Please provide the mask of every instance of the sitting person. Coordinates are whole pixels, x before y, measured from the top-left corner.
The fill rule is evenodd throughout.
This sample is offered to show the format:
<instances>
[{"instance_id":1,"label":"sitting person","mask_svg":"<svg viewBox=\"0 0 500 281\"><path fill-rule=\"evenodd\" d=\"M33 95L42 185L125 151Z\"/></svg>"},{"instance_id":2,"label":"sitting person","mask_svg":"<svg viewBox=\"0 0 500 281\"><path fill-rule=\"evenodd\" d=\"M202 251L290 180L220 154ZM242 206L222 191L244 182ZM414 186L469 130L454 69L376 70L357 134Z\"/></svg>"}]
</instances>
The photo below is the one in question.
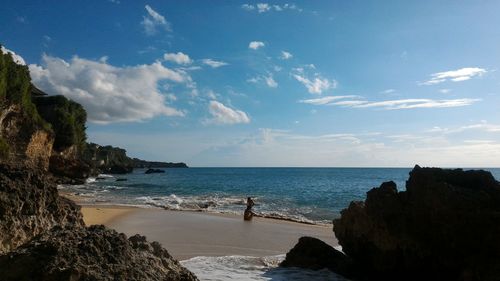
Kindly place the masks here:
<instances>
[{"instance_id":1,"label":"sitting person","mask_svg":"<svg viewBox=\"0 0 500 281\"><path fill-rule=\"evenodd\" d=\"M245 221L249 221L252 220L254 213L252 212L252 208L255 204L251 197L248 197L247 200L247 205L246 209L244 213L244 219Z\"/></svg>"}]
</instances>

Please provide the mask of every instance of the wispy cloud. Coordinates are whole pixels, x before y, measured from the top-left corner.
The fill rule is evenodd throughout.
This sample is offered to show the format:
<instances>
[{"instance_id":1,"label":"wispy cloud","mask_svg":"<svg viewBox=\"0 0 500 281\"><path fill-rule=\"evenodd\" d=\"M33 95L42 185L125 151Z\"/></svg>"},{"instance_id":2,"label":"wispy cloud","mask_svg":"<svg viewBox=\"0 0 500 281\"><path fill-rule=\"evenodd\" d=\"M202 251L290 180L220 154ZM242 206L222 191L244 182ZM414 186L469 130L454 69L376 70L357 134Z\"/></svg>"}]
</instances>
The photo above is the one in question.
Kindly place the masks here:
<instances>
[{"instance_id":1,"label":"wispy cloud","mask_svg":"<svg viewBox=\"0 0 500 281\"><path fill-rule=\"evenodd\" d=\"M263 42L259 41L251 41L248 46L248 48L255 50L259 49L260 48L265 46L265 44Z\"/></svg>"},{"instance_id":2,"label":"wispy cloud","mask_svg":"<svg viewBox=\"0 0 500 281\"><path fill-rule=\"evenodd\" d=\"M278 87L278 84L274 79L272 75L270 75L265 77L264 78L264 79L267 85L268 86L272 88L274 88Z\"/></svg>"},{"instance_id":3,"label":"wispy cloud","mask_svg":"<svg viewBox=\"0 0 500 281\"><path fill-rule=\"evenodd\" d=\"M310 79L301 74L293 74L293 77L307 88L308 92L312 94L320 94L327 90L336 88L337 84L338 83L334 80L329 80L320 76L319 74L316 74L314 78Z\"/></svg>"},{"instance_id":4,"label":"wispy cloud","mask_svg":"<svg viewBox=\"0 0 500 281\"><path fill-rule=\"evenodd\" d=\"M431 78L424 82L418 83L421 85L432 85L442 83L448 81L457 82L464 81L468 80L472 78L481 76L488 72L485 69L476 67L466 67L468 68L463 68L455 70L448 71L431 74Z\"/></svg>"},{"instance_id":5,"label":"wispy cloud","mask_svg":"<svg viewBox=\"0 0 500 281\"><path fill-rule=\"evenodd\" d=\"M228 65L228 63L222 61L218 61L211 59L204 59L203 58L202 63L208 65L213 68L216 68Z\"/></svg>"},{"instance_id":6,"label":"wispy cloud","mask_svg":"<svg viewBox=\"0 0 500 281\"><path fill-rule=\"evenodd\" d=\"M440 108L459 107L471 105L476 102L480 101L480 99L472 99L468 98L443 100L425 99L404 99L380 101L368 101L363 99L362 97L349 95L351 96L331 96L315 99L299 100L298 103L305 103L315 105L322 105L337 106L355 108L379 108L387 110L416 109L414 108Z\"/></svg>"},{"instance_id":7,"label":"wispy cloud","mask_svg":"<svg viewBox=\"0 0 500 281\"><path fill-rule=\"evenodd\" d=\"M204 122L206 124L231 124L246 123L250 123L250 119L246 113L240 110L233 109L217 101L211 100L208 107L209 113L212 117Z\"/></svg>"},{"instance_id":8,"label":"wispy cloud","mask_svg":"<svg viewBox=\"0 0 500 281\"><path fill-rule=\"evenodd\" d=\"M157 28L160 27L167 31L171 31L171 25L165 18L165 17L160 14L148 5L144 5L147 12L147 15L143 17L143 21L141 23L144 29L144 31L147 35L151 36L157 33Z\"/></svg>"},{"instance_id":9,"label":"wispy cloud","mask_svg":"<svg viewBox=\"0 0 500 281\"><path fill-rule=\"evenodd\" d=\"M350 98L354 98L357 96L351 95L348 95L344 96L326 96L321 98L311 99L299 100L299 103L302 103L316 105L324 105L329 104L334 101L341 99Z\"/></svg>"},{"instance_id":10,"label":"wispy cloud","mask_svg":"<svg viewBox=\"0 0 500 281\"><path fill-rule=\"evenodd\" d=\"M273 74L268 74L267 76L265 75L253 77L246 80L249 83L255 83L253 84L261 83L261 82L266 84L267 86L271 88L275 88L278 87L278 84L274 79L272 75Z\"/></svg>"},{"instance_id":11,"label":"wispy cloud","mask_svg":"<svg viewBox=\"0 0 500 281\"><path fill-rule=\"evenodd\" d=\"M192 62L191 58L188 55L181 52L176 52L178 53L168 53L164 54L164 58L166 61L170 61L179 64L184 65L191 64Z\"/></svg>"},{"instance_id":12,"label":"wispy cloud","mask_svg":"<svg viewBox=\"0 0 500 281\"><path fill-rule=\"evenodd\" d=\"M278 12L282 12L287 10L291 11L295 11L302 12L303 10L296 5L294 4L290 4L286 3L282 5L276 4L262 3L258 3L256 4L245 4L241 5L241 9L248 11L255 11L259 13L264 13L274 11Z\"/></svg>"}]
</instances>

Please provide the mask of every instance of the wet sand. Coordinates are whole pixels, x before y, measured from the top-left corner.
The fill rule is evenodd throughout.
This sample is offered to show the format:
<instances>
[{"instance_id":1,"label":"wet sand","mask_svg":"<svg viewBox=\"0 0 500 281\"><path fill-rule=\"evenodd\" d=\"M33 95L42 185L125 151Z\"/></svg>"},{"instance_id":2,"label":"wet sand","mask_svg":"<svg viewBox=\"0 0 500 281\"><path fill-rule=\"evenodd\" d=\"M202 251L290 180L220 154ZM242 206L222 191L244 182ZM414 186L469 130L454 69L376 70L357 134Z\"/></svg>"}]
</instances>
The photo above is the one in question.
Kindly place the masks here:
<instances>
[{"instance_id":1,"label":"wet sand","mask_svg":"<svg viewBox=\"0 0 500 281\"><path fill-rule=\"evenodd\" d=\"M197 256L226 256L231 255L254 256L266 256L284 254L290 250L302 236L310 236L318 238L333 246L338 245L331 226L310 225L293 222L264 218L255 218L249 222L243 221L241 216L200 212L178 211L170 211L158 209L147 209L130 207L93 205L81 207L86 224L102 224L131 236L138 233L147 237L149 241L158 241L177 259L182 260Z\"/></svg>"}]
</instances>

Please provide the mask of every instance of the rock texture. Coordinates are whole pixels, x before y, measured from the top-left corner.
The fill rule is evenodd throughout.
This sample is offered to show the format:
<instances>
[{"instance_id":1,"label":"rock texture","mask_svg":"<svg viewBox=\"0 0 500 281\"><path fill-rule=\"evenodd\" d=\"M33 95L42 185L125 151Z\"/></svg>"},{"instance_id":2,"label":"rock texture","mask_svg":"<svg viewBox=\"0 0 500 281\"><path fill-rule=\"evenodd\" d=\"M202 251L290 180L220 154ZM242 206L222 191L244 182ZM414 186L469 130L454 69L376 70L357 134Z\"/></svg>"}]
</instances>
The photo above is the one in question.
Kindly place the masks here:
<instances>
[{"instance_id":1,"label":"rock texture","mask_svg":"<svg viewBox=\"0 0 500 281\"><path fill-rule=\"evenodd\" d=\"M63 281L68 280L138 280L198 280L192 273L183 267L175 260L169 254L158 242L148 243L143 236L136 235L129 238L112 230L107 229L103 226L92 226L88 228L65 229L57 227L37 237L27 244L10 253L0 257L0 276L4 281L17 280Z\"/></svg>"},{"instance_id":2,"label":"rock texture","mask_svg":"<svg viewBox=\"0 0 500 281\"><path fill-rule=\"evenodd\" d=\"M57 225L63 226L70 225L83 226L83 222L79 207L71 201L65 198L59 197L56 186L48 180L42 171L22 166L0 163L0 253L9 251L26 242L38 234L43 232Z\"/></svg>"},{"instance_id":3,"label":"rock texture","mask_svg":"<svg viewBox=\"0 0 500 281\"><path fill-rule=\"evenodd\" d=\"M317 270L325 268L342 275L348 278L354 275L352 261L345 255L319 239L311 237L301 237L296 245L286 254L286 259L279 265L283 267L297 267Z\"/></svg>"},{"instance_id":4,"label":"rock texture","mask_svg":"<svg viewBox=\"0 0 500 281\"><path fill-rule=\"evenodd\" d=\"M477 171L449 170L434 168L421 168L417 165L410 173L410 177L406 184L406 191L398 193L395 182L387 182L369 191L365 202L352 202L349 207L341 212L341 218L334 221L334 231L344 251L353 261L359 278L369 280L500 280L500 185L488 171Z\"/></svg>"}]
</instances>

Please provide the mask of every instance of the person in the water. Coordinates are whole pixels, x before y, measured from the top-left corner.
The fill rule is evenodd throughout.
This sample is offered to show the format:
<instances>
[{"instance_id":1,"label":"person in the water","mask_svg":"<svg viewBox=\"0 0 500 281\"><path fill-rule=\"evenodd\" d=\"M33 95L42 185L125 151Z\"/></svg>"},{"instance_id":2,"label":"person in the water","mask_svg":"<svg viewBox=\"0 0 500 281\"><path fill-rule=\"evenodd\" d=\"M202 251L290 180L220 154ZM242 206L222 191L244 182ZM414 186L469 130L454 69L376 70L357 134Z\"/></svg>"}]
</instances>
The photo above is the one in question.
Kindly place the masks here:
<instances>
[{"instance_id":1,"label":"person in the water","mask_svg":"<svg viewBox=\"0 0 500 281\"><path fill-rule=\"evenodd\" d=\"M255 204L251 197L248 197L247 200L246 206L247 206L245 211L244 214L244 220L247 221L253 220L252 219L254 214L252 210L252 208Z\"/></svg>"}]
</instances>

